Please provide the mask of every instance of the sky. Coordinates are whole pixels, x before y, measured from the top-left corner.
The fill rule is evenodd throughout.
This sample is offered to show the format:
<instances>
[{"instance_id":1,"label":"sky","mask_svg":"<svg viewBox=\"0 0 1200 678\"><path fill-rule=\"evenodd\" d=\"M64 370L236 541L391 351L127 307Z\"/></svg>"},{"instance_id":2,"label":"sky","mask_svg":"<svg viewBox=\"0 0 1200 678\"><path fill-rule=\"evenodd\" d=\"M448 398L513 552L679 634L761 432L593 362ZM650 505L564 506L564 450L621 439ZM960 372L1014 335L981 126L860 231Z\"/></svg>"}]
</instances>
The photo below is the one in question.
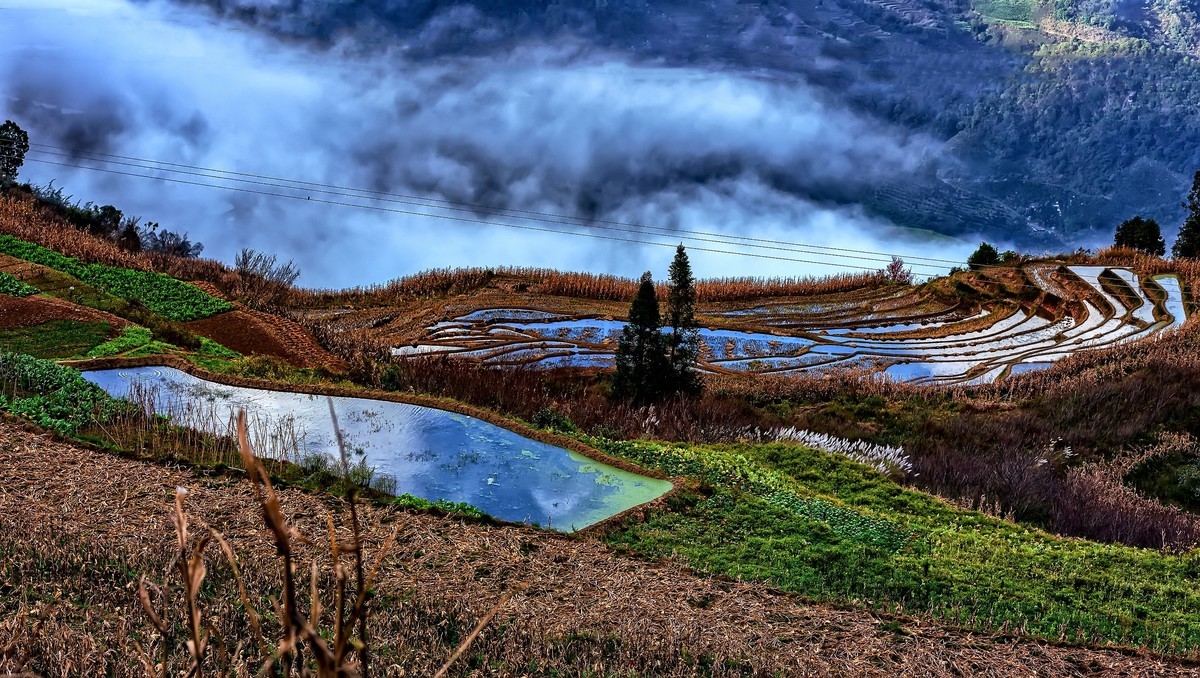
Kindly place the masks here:
<instances>
[{"instance_id":1,"label":"sky","mask_svg":"<svg viewBox=\"0 0 1200 678\"><path fill-rule=\"evenodd\" d=\"M0 0L0 116L20 123L35 144L20 175L27 182L58 185L78 200L109 204L205 243L204 255L229 262L243 246L271 252L300 264L302 286L339 287L377 283L425 269L452 266L540 266L635 276L648 269L663 278L677 242L687 245L698 277L824 274L884 267L889 253L908 255L917 275L941 272L950 265L913 260L914 256L963 261L979 240L953 240L895 227L854 203L876 183L940 161L939 143L856 115L799 78L650 58L560 34L500 38L488 33L489 22L461 7L429 10L403 37L344 17L318 40L213 15L203 2L96 0ZM305 0L291 0L292 14L316 26L329 18L303 9ZM243 7L288 5L268 0L228 0ZM874 252L855 260L819 247ZM146 167L146 160L176 163L169 172Z\"/></svg>"}]
</instances>

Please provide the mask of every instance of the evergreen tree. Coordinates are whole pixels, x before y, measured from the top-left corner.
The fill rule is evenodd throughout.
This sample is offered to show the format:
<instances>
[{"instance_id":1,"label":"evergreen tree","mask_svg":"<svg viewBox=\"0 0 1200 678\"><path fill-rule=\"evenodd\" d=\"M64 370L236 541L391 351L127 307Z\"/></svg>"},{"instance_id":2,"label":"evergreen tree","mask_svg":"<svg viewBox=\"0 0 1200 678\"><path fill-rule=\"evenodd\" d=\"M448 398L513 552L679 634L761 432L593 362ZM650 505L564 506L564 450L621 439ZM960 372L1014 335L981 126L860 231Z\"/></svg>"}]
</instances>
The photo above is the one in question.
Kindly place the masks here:
<instances>
[{"instance_id":1,"label":"evergreen tree","mask_svg":"<svg viewBox=\"0 0 1200 678\"><path fill-rule=\"evenodd\" d=\"M639 403L653 402L661 397L666 390L671 368L667 357L666 342L662 332L659 306L651 273L647 271L642 277L637 295L631 306L628 322L622 331L616 354L616 369L612 384L613 394L618 397L629 398Z\"/></svg>"},{"instance_id":2,"label":"evergreen tree","mask_svg":"<svg viewBox=\"0 0 1200 678\"><path fill-rule=\"evenodd\" d=\"M971 269L976 269L989 266L996 266L999 262L999 254L995 247L986 242L982 242L977 250L968 258L967 263Z\"/></svg>"},{"instance_id":3,"label":"evergreen tree","mask_svg":"<svg viewBox=\"0 0 1200 678\"><path fill-rule=\"evenodd\" d=\"M699 355L699 333L694 314L696 298L695 282L684 246L680 243L669 269L669 283L667 305L667 323L672 330L667 337L668 360L671 370L671 391L697 392L703 384L693 369Z\"/></svg>"},{"instance_id":4,"label":"evergreen tree","mask_svg":"<svg viewBox=\"0 0 1200 678\"><path fill-rule=\"evenodd\" d=\"M14 181L29 149L28 134L11 120L7 120L0 128L0 188Z\"/></svg>"},{"instance_id":5,"label":"evergreen tree","mask_svg":"<svg viewBox=\"0 0 1200 678\"><path fill-rule=\"evenodd\" d=\"M1115 233L1114 246L1133 248L1157 256L1162 256L1166 250L1164 241L1159 224L1154 219L1144 219L1139 216L1134 216L1119 225Z\"/></svg>"},{"instance_id":6,"label":"evergreen tree","mask_svg":"<svg viewBox=\"0 0 1200 678\"><path fill-rule=\"evenodd\" d=\"M1182 206L1189 211L1172 250L1173 257L1200 258L1200 171L1196 171L1191 190Z\"/></svg>"}]
</instances>

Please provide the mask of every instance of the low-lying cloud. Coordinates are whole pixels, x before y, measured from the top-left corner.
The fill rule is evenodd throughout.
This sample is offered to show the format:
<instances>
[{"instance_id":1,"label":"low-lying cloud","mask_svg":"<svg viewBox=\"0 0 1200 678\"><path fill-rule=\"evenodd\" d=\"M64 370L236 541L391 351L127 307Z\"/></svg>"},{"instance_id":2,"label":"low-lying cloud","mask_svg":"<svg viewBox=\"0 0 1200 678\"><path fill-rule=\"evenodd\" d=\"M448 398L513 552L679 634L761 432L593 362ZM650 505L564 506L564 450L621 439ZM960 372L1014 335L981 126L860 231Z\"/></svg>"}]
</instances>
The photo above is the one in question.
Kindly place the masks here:
<instances>
[{"instance_id":1,"label":"low-lying cloud","mask_svg":"<svg viewBox=\"0 0 1200 678\"><path fill-rule=\"evenodd\" d=\"M852 248L962 259L969 247L954 241L930 252L928 244L865 214L858 202L882 180L911 173L938 158L938 145L852 114L805 84L732 71L649 64L569 39L527 40L500 52L415 58L401 46L371 51L280 40L194 10L117 1L10 3L0 11L0 113L23 125L36 143L439 199L477 206L466 212L358 199L358 204L552 229L591 232L613 239L692 244L700 276L824 273L882 263L777 251L745 250L787 259L828 260L832 266L706 253L699 249L742 249L613 222ZM227 260L243 245L295 257L309 286L368 284L436 265L537 265L634 275L649 267L661 275L672 252L666 248L324 204L348 199L314 190L299 201L48 165L36 161L93 163L32 152L22 176L40 184L54 179L81 199L113 204L204 241L207 255ZM598 220L595 230L496 213L507 208ZM453 10L430 19L421 30L445 32L455 21ZM241 184L247 189L277 193L277 188Z\"/></svg>"}]
</instances>

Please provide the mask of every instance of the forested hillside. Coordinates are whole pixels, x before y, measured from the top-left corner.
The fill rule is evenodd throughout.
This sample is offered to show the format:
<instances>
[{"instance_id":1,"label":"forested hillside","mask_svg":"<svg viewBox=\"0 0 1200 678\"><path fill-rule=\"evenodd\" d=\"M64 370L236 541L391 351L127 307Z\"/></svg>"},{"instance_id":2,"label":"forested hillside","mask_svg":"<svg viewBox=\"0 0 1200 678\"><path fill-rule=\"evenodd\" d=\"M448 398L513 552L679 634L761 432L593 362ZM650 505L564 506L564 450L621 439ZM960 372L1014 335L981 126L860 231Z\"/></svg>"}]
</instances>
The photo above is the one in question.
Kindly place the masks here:
<instances>
[{"instance_id":1,"label":"forested hillside","mask_svg":"<svg viewBox=\"0 0 1200 678\"><path fill-rule=\"evenodd\" d=\"M816 181L802 172L744 165L735 157L660 179L656 184L711 182L745 172L774 189L828 205L858 205L897 224L964 236L985 235L1026 247L1060 249L1090 242L1135 212L1155 216L1172 231L1181 219L1177 201L1200 162L1200 4L1195 0L829 0L813 3L796 0L685 2L474 2L445 7L435 1L357 4L291 3L286 11L243 0L175 0L183 4L206 5L229 20L250 24L271 35L309 42L317 48L379 52L401 44L408 55L422 60L454 54L493 55L523 44L582 43L669 65L705 65L714 69L756 73L769 80L808 82L830 101L876 119L883 130L934 140L938 150L920 159L922 170L866 187ZM610 199L602 187L621 178L602 175L577 198L581 207L601 214Z\"/></svg>"}]
</instances>

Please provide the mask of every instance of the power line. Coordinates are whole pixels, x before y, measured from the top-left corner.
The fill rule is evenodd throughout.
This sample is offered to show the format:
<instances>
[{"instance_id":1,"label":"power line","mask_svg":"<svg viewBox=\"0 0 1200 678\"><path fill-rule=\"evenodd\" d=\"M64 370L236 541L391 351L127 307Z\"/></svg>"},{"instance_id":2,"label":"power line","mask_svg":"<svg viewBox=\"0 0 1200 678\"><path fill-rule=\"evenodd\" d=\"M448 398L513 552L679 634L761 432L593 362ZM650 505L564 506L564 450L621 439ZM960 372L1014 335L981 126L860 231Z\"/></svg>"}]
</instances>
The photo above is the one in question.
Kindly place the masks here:
<instances>
[{"instance_id":1,"label":"power line","mask_svg":"<svg viewBox=\"0 0 1200 678\"><path fill-rule=\"evenodd\" d=\"M310 202L391 213L450 220L466 223L489 225L561 235L567 235L649 246L676 247L673 243L626 238L501 222L448 215L443 215L317 198L199 182L169 177L165 177L31 158L30 162L149 179L173 183ZM840 262L819 261L700 247L691 247L694 251L809 264L862 272L871 272L879 269L848 265ZM986 282L1004 287L1034 290L1040 292L1047 291L1040 286L1023 283L1011 283L999 280L987 280ZM996 269L1008 269L1012 267L993 265L972 266L973 270ZM281 189L299 190L288 186L254 182ZM836 257L840 255L822 253L821 256ZM348 195L334 193L343 197L355 197ZM918 266L933 267L920 264L912 264ZM154 170L169 172L173 170Z\"/></svg>"},{"instance_id":2,"label":"power line","mask_svg":"<svg viewBox=\"0 0 1200 678\"><path fill-rule=\"evenodd\" d=\"M401 204L433 209L441 209L459 211L473 211L468 208L444 206L425 202L380 198L372 198L325 189L300 189L286 184L246 179L230 179L201 172L158 168L148 165L121 161L80 158L89 162L104 163L160 172L179 174L223 181L234 181L248 184L293 190L301 190L346 198L378 200L395 204ZM742 243L735 240L691 237L692 241L758 249L780 251L874 262L890 263L891 259L882 259L864 256L855 256L808 250ZM519 217L528 220L569 226L638 234L643 234L642 230L572 223L544 218L528 217ZM32 151L37 153L64 157L68 154L46 151ZM942 270L946 267L927 264L912 264L921 267ZM649 231L664 230L656 227L646 227ZM653 233L649 235L673 235L673 233Z\"/></svg>"},{"instance_id":3,"label":"power line","mask_svg":"<svg viewBox=\"0 0 1200 678\"><path fill-rule=\"evenodd\" d=\"M891 256L898 256L906 261L923 261L959 265L961 261L911 255L897 255L890 253L768 239L673 227L665 227L605 219L595 219L549 212L519 209L392 192L341 186L332 184L275 177L267 175L234 171L138 157L74 149L47 144L31 143L31 147L49 148L54 151L34 151L78 159L82 155L99 156L95 158L82 158L97 162L112 162L116 164L129 164L101 159L109 158L161 165L268 181L272 185L283 183L319 189L334 189L334 191L321 190L321 192L348 191L374 196L383 196L384 201L446 209L497 212L506 216L525 215L532 220L562 223L564 219L579 223L569 224L600 228L597 224L632 228L636 230L618 229L605 229L639 233L649 229L673 235L680 234L716 238L728 241L720 244L813 254L825 256L825 251L816 252L797 248L808 248L859 255L887 256L889 260L857 256L851 258L869 261L889 262ZM388 197L405 199L388 201ZM753 245L744 243L765 243L766 245ZM422 201L418 203L409 203L405 200ZM945 268L920 265L925 268ZM160 169L146 167L140 169Z\"/></svg>"},{"instance_id":4,"label":"power line","mask_svg":"<svg viewBox=\"0 0 1200 678\"><path fill-rule=\"evenodd\" d=\"M449 215L440 215L408 210L279 193L232 186L225 186L169 177L164 177L34 158L28 158L32 162L43 164L188 185L330 205L423 217L451 220L461 222L496 226L563 235L567 235L650 246L674 248L677 244L611 236L500 222ZM877 271L879 269L848 265L843 263L811 260L701 247L691 247L693 251L817 265L863 272Z\"/></svg>"},{"instance_id":5,"label":"power line","mask_svg":"<svg viewBox=\"0 0 1200 678\"><path fill-rule=\"evenodd\" d=\"M494 221L387 208L361 204L311 198L214 184L208 184L172 178L132 173L74 164L55 162L30 158L31 161L53 165L171 182L275 197L280 197L340 206L351 207L431 218L445 219L468 223L473 223L564 235L569 235L642 245L673 247L675 244L636 239L615 237L514 224ZM696 251L809 264L858 271L868 271L879 270L858 265L852 266L841 262L819 261L698 247L692 247ZM119 164L153 171L184 174L225 181L224 177L216 177L204 174L150 167L130 163L82 158L94 162ZM1012 288L1036 290L1040 292L1046 291L1036 285L989 280L990 283ZM302 190L295 187L267 182L233 179L233 180L289 190ZM821 252L812 252L821 256L846 259L859 259L869 261L882 261L865 257L852 257ZM326 190L322 190L317 192L352 198L363 198L366 196L357 196ZM976 270L993 269L1006 269L1011 267L991 265L981 265L971 267ZM390 195L384 192L361 189L345 189L369 194ZM402 201L389 201L439 209L446 209L439 206L420 203L406 203ZM158 163L171 166L190 167L194 166L150 160L144 162ZM263 176L219 170L211 170L215 172L246 176ZM942 268L923 264L911 264L910 266L942 270ZM736 246L748 246L732 242L714 241L720 244L728 244ZM572 224L561 222L550 222L570 226L588 226L585 224ZM292 183L326 186L330 185L296 181ZM34 151L54 155L64 155L43 151ZM130 157L96 153L112 157ZM38 144L43 147L60 148L44 144ZM777 242L763 239L753 239L765 242ZM950 263L961 263L943 259ZM581 219L576 216L566 218ZM843 250L855 252L860 250ZM523 210L511 210L519 212Z\"/></svg>"}]
</instances>

